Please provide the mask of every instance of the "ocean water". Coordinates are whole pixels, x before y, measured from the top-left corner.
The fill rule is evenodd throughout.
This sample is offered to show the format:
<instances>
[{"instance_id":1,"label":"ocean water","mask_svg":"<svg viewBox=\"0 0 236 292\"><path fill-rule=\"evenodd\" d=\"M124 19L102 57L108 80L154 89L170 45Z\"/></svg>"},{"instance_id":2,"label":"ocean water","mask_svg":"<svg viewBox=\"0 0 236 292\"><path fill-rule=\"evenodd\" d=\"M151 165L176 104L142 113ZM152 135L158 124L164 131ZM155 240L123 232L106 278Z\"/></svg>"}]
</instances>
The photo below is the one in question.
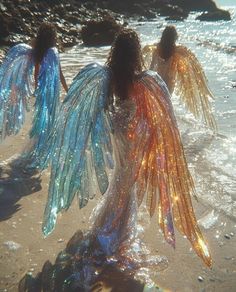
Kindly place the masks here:
<instances>
[{"instance_id":1,"label":"ocean water","mask_svg":"<svg viewBox=\"0 0 236 292\"><path fill-rule=\"evenodd\" d=\"M154 43L158 41L163 30L167 24L172 24L176 26L179 36L179 43L185 45L193 51L202 65L206 74L211 89L216 99L212 103L215 113L216 120L218 125L218 135L213 133L199 122L195 120L191 114L187 112L179 102L178 97L173 97L173 103L178 122L190 169L193 175L195 182L199 200L214 210L225 213L233 218L236 218L236 90L233 86L236 82L236 0L220 0L216 1L219 6L229 10L232 16L232 21L205 22L201 22L194 20L198 13L193 13L183 22L168 22L161 18L146 22L131 21L130 26L136 30L139 34L141 39L142 45ZM78 45L66 53L61 55L62 65L66 77L70 82L83 65L96 61L104 64L110 47L95 48L88 48Z\"/></svg>"}]
</instances>

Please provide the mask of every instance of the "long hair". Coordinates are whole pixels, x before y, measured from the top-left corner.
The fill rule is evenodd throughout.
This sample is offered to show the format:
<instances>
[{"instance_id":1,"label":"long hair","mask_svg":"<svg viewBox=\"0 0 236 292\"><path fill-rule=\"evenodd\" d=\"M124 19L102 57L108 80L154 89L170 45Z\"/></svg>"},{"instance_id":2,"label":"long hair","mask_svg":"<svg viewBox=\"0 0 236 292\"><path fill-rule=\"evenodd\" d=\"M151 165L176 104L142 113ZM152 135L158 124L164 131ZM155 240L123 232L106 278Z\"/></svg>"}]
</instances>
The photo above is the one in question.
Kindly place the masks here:
<instances>
[{"instance_id":1,"label":"long hair","mask_svg":"<svg viewBox=\"0 0 236 292\"><path fill-rule=\"evenodd\" d=\"M108 57L107 64L111 69L112 73L112 83L111 85L112 91L119 99L123 100L128 98L128 93L135 79L136 75L142 71L142 63L143 65L141 50L140 42L138 36L136 32L130 29L122 29L116 37L114 41Z\"/></svg>"},{"instance_id":2,"label":"long hair","mask_svg":"<svg viewBox=\"0 0 236 292\"><path fill-rule=\"evenodd\" d=\"M161 39L159 44L160 50L160 55L164 60L168 60L172 55L174 51L175 47L175 43L178 37L178 36L177 32L174 26L167 26L164 30L162 34Z\"/></svg>"},{"instance_id":3,"label":"long hair","mask_svg":"<svg viewBox=\"0 0 236 292\"><path fill-rule=\"evenodd\" d=\"M41 63L42 59L43 59L44 55L48 49L55 46L56 44L56 29L54 25L49 23L43 23L39 28L35 41L34 48L34 58L36 63Z\"/></svg>"}]
</instances>

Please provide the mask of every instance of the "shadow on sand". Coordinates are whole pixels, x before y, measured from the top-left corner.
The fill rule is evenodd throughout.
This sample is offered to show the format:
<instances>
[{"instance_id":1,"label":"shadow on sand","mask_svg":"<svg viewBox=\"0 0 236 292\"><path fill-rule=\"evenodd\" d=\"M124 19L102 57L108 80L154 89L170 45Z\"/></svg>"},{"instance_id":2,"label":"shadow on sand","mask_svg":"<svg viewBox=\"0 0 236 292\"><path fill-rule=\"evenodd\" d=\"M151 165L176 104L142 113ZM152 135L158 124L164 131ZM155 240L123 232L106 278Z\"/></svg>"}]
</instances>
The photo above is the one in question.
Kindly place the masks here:
<instances>
[{"instance_id":1,"label":"shadow on sand","mask_svg":"<svg viewBox=\"0 0 236 292\"><path fill-rule=\"evenodd\" d=\"M15 159L9 163L0 165L0 221L7 220L16 212L22 207L18 202L22 197L27 196L40 190L41 190L41 179L39 175L35 169L27 169L23 164L21 160Z\"/></svg>"}]
</instances>

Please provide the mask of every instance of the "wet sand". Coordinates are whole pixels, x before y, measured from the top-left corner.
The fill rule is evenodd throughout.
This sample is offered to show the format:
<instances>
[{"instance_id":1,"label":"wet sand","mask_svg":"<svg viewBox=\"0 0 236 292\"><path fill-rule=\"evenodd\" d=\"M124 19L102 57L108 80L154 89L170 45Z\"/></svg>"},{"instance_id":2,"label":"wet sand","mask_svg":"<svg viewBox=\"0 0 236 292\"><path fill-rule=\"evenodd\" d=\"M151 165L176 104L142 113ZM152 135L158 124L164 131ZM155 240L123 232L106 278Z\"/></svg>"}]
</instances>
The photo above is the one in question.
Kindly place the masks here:
<instances>
[{"instance_id":1,"label":"wet sand","mask_svg":"<svg viewBox=\"0 0 236 292\"><path fill-rule=\"evenodd\" d=\"M49 237L44 238L41 231L41 225L46 201L49 178L49 171L44 172L42 176L25 173L15 167L11 167L9 162L13 160L12 156L21 151L28 142L27 134L30 124L29 118L25 127L19 135L7 138L0 146L0 291L17 291L18 282L27 271L35 275L40 271L45 261L49 260L54 263L56 256L65 246L70 237L79 229L84 230L88 229L88 219L95 204L99 201L99 196L90 202L84 209L80 210L75 202L70 210L59 217L55 231ZM192 252L189 242L180 235L177 235L176 249L174 250L165 242L156 223L158 219L154 216L151 223L145 231L144 239L152 255L166 256L168 260L168 267L159 271L154 279L158 285L171 291L185 292L194 291L219 291L230 292L236 291L236 222L222 213L214 225L206 230L202 229L208 241L213 260L213 267L209 269L202 263L200 258ZM194 206L199 219L210 213L212 209L204 206L199 202L194 201ZM10 241L18 244L13 251Z\"/></svg>"}]
</instances>

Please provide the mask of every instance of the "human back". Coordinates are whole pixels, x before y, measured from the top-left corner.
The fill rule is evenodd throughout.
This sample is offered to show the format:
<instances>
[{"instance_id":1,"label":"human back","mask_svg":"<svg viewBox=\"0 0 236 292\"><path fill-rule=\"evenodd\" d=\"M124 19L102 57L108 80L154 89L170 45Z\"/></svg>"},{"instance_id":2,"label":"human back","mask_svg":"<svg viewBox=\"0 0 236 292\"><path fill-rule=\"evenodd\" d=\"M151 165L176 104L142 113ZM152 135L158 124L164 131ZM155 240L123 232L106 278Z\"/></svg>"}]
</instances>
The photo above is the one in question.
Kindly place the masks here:
<instances>
[{"instance_id":1,"label":"human back","mask_svg":"<svg viewBox=\"0 0 236 292\"><path fill-rule=\"evenodd\" d=\"M178 37L176 30L174 26L167 26L164 30L162 34L160 42L157 44L155 50L153 51L152 60L150 67L150 69L155 71L158 72L166 84L171 94L174 90L175 80L175 57L174 57L176 50L177 46L176 45L176 41Z\"/></svg>"}]
</instances>

